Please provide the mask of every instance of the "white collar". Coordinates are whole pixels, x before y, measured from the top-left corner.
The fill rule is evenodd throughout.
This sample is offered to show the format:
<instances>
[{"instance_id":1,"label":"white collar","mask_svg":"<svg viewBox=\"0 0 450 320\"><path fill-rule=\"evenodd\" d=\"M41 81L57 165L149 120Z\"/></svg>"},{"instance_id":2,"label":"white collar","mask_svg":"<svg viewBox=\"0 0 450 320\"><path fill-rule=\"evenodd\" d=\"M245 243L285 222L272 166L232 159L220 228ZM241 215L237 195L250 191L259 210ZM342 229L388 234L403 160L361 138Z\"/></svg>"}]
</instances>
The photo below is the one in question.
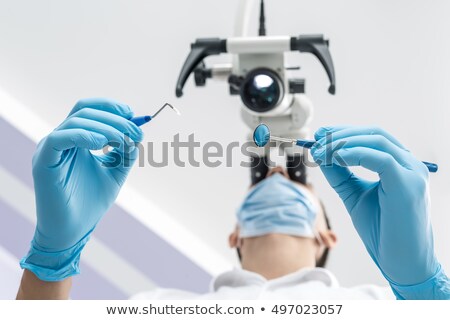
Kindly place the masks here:
<instances>
[{"instance_id":1,"label":"white collar","mask_svg":"<svg viewBox=\"0 0 450 320\"><path fill-rule=\"evenodd\" d=\"M260 286L264 286L268 288L274 288L281 286L297 285L311 281L317 281L321 282L328 287L338 287L339 285L335 276L329 271L323 268L302 268L297 271L275 279L268 280L259 274L238 268L234 268L233 270L223 273L212 280L210 287L212 291L216 291L223 287L234 287L234 288L252 285Z\"/></svg>"}]
</instances>

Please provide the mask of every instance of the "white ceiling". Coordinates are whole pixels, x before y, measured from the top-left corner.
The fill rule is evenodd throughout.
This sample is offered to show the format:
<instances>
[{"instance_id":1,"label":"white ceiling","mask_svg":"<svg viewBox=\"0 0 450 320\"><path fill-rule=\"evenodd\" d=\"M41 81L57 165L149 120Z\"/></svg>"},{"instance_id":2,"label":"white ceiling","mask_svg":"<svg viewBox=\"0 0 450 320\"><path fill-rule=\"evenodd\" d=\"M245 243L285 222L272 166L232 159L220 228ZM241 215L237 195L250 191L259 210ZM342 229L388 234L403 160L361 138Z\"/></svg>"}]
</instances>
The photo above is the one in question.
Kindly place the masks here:
<instances>
[{"instance_id":1,"label":"white ceiling","mask_svg":"<svg viewBox=\"0 0 450 320\"><path fill-rule=\"evenodd\" d=\"M202 144L208 141L226 143L244 140L248 131L239 118L239 99L228 95L228 88L224 83L210 82L206 88L194 88L192 78L188 82L184 97L178 101L174 96L175 83L191 42L198 37L226 37L232 35L238 0L217 1L199 0L129 1L109 0L49 1L1 1L0 6L0 86L49 121L54 126L61 122L79 98L104 95L131 104L137 114L150 114L166 101L172 103L182 111L182 118L166 112L144 129L147 140L155 143L155 159L161 159L161 142L170 141L177 132L184 141L192 132ZM450 1L370 1L348 0L344 1L266 0L268 34L293 35L322 32L329 40L337 74L337 96L327 94L327 78L318 61L310 55L288 54L288 62L301 65L300 75L307 77L307 93L315 105L315 118L312 125L313 130L322 125L357 124L382 126L394 134L421 159L441 164L440 172L432 177L433 215L438 251L444 265L450 266L450 254L445 245L450 239L446 226L450 223L446 200L449 193L450 169L446 162L450 154L445 143L449 124L450 24L448 17ZM235 152L233 167L208 168L204 166L179 168L172 163L167 168L135 167L128 182L230 260L235 261L234 253L227 248L227 237L234 224L234 213L249 184L249 171L237 164L246 157ZM310 176L323 198L340 239L340 244L333 255L330 266L344 285L367 282L383 283L364 250L338 198L330 189L317 169L311 169ZM214 57L209 62L227 62L230 57ZM256 13L253 20L256 32Z\"/></svg>"}]
</instances>

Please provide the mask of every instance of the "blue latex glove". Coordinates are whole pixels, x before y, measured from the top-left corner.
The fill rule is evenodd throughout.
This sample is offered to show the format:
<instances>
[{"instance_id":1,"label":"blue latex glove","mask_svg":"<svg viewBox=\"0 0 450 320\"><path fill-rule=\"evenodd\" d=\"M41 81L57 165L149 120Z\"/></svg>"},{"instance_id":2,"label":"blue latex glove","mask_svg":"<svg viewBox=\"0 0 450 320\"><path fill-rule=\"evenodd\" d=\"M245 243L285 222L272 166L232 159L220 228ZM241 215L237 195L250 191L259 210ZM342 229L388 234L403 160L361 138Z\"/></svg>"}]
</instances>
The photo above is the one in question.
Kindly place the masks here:
<instances>
[{"instance_id":1,"label":"blue latex glove","mask_svg":"<svg viewBox=\"0 0 450 320\"><path fill-rule=\"evenodd\" d=\"M357 231L370 255L390 284L398 299L450 299L450 284L434 253L433 236L429 211L428 171L426 166L415 158L405 147L391 135L379 128L356 127L326 127L318 130L314 136L318 142L311 150L314 160L319 164L327 180L343 201ZM348 166L361 166L379 174L379 182L367 181L356 176L349 170Z\"/></svg>"},{"instance_id":2,"label":"blue latex glove","mask_svg":"<svg viewBox=\"0 0 450 320\"><path fill-rule=\"evenodd\" d=\"M143 135L141 129L128 120L134 115L127 105L104 99L88 99L78 102L64 122L39 143L33 158L33 175L36 199L37 225L28 255L21 260L21 267L30 270L40 279L46 281L59 281L79 273L79 260L81 252L97 224L114 202L121 187L124 183L132 165L138 156L138 150L133 142L141 142ZM89 151L102 149L106 144L116 148L104 155L94 155Z\"/></svg>"}]
</instances>

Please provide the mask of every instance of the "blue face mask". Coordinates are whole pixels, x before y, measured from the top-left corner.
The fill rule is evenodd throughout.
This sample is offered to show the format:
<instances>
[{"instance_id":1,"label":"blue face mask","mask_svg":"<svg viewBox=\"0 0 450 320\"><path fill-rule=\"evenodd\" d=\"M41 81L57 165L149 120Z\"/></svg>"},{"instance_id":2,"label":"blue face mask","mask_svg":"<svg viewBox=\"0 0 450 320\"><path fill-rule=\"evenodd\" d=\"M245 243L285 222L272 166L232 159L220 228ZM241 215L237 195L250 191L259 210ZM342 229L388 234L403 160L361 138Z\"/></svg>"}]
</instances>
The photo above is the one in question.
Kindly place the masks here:
<instances>
[{"instance_id":1,"label":"blue face mask","mask_svg":"<svg viewBox=\"0 0 450 320\"><path fill-rule=\"evenodd\" d=\"M315 236L314 226L318 210L311 200L308 194L293 182L278 173L277 173L265 179L250 190L242 205L238 210L237 215L241 238L260 236L272 233L314 238Z\"/></svg>"}]
</instances>

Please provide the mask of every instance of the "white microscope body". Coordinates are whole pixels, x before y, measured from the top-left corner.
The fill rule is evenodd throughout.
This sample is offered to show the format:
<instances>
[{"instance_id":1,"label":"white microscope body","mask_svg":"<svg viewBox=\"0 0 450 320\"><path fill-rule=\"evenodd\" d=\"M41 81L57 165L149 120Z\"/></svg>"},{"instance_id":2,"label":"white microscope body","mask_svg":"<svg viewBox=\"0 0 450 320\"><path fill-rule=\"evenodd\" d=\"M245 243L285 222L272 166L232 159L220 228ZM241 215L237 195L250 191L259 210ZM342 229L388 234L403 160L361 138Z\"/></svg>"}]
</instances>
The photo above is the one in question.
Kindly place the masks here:
<instances>
[{"instance_id":1,"label":"white microscope body","mask_svg":"<svg viewBox=\"0 0 450 320\"><path fill-rule=\"evenodd\" d=\"M261 76L279 88L273 99L273 103L268 106L262 106L263 101L248 101L244 87L240 92L243 103L241 107L241 117L245 124L252 130L262 123L268 125L273 135L288 138L309 138L309 130L307 126L313 118L313 106L311 101L304 93L304 83L303 79L290 80L287 74L284 53L291 50L287 45L290 41L290 37L257 37L253 38L248 37L244 38L231 38L227 40L229 50L235 54L231 68L231 74L241 78L244 82L241 86L245 86L245 82L256 82ZM264 156L268 149L257 149L260 156ZM289 154L293 153L294 148L286 148L285 151Z\"/></svg>"},{"instance_id":2,"label":"white microscope body","mask_svg":"<svg viewBox=\"0 0 450 320\"><path fill-rule=\"evenodd\" d=\"M193 72L196 86L205 86L207 79L222 79L228 81L230 95L240 95L242 103L241 117L252 132L260 123L264 123L270 128L272 135L287 138L309 138L309 131L308 127L313 115L313 104L305 95L305 79L290 78L285 63L285 52L296 51L303 53L310 53L316 56L326 71L330 82L329 93L335 94L335 75L333 63L328 47L329 43L322 35L280 36L265 36L264 2L261 0L261 10L259 36L254 37L240 36L225 39L213 38L197 39L191 46L191 51L186 60L180 73L176 88L176 97L182 97L184 86L189 76ZM242 1L238 14L243 17L241 23L236 27L237 34L245 34L248 23L248 12L255 0ZM208 68L203 61L207 56L229 53L233 58L231 64L214 65ZM302 164L302 158L294 151L300 147L288 147L283 149L286 152L288 167L293 165L299 168ZM268 167L258 163L252 170L252 182L256 183L259 179L264 177ZM291 178L305 176L307 168L297 169L293 168ZM267 156L267 148L254 149L259 159ZM305 182L305 178L301 178L300 182Z\"/></svg>"}]
</instances>

